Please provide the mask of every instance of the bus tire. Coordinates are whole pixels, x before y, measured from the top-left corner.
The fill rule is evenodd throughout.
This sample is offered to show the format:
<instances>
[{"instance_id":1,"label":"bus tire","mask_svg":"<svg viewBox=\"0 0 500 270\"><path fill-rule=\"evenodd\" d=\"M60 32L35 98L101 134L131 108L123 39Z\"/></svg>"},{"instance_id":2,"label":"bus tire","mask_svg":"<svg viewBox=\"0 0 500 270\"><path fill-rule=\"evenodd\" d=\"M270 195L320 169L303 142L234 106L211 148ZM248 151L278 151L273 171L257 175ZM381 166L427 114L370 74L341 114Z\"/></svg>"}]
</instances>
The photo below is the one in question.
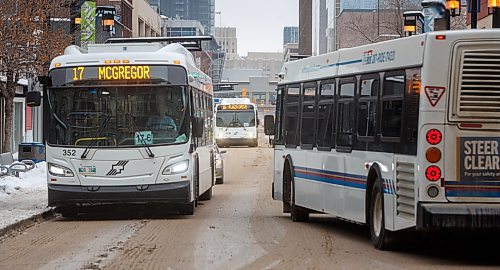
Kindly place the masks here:
<instances>
[{"instance_id":1,"label":"bus tire","mask_svg":"<svg viewBox=\"0 0 500 270\"><path fill-rule=\"evenodd\" d=\"M283 192L282 196L283 206L283 213L291 213L291 200L290 200L292 196L291 191L291 183L292 179L291 170L289 164L285 163L285 166L283 174Z\"/></svg>"},{"instance_id":2,"label":"bus tire","mask_svg":"<svg viewBox=\"0 0 500 270\"><path fill-rule=\"evenodd\" d=\"M212 196L212 188L214 187L210 187L210 188L198 198L202 201L204 201L211 200Z\"/></svg>"},{"instance_id":3,"label":"bus tire","mask_svg":"<svg viewBox=\"0 0 500 270\"><path fill-rule=\"evenodd\" d=\"M193 192L194 200L194 207L197 207L198 205L198 200L200 196L199 193L199 162L197 157L196 156L194 164L193 183L193 188L194 194Z\"/></svg>"},{"instance_id":4,"label":"bus tire","mask_svg":"<svg viewBox=\"0 0 500 270\"><path fill-rule=\"evenodd\" d=\"M386 250L390 249L392 240L393 233L385 228L385 222L384 199L384 190L383 181L378 177L373 186L370 201L369 223L371 238L373 244L376 249L382 250Z\"/></svg>"},{"instance_id":5,"label":"bus tire","mask_svg":"<svg viewBox=\"0 0 500 270\"><path fill-rule=\"evenodd\" d=\"M72 207L68 206L64 207L60 207L58 210L62 217L67 218L73 218L77 217L78 213L78 212L76 208L77 207Z\"/></svg>"},{"instance_id":6,"label":"bus tire","mask_svg":"<svg viewBox=\"0 0 500 270\"><path fill-rule=\"evenodd\" d=\"M250 147L258 147L258 140L256 139L251 143Z\"/></svg>"},{"instance_id":7,"label":"bus tire","mask_svg":"<svg viewBox=\"0 0 500 270\"><path fill-rule=\"evenodd\" d=\"M292 186L291 207L290 212L291 214L291 218L293 222L307 222L309 219L309 210L303 207L295 205L295 185L293 180L292 182Z\"/></svg>"},{"instance_id":8,"label":"bus tire","mask_svg":"<svg viewBox=\"0 0 500 270\"><path fill-rule=\"evenodd\" d=\"M222 184L224 183L224 178L222 177L220 178L216 178L216 184L219 184L217 185Z\"/></svg>"},{"instance_id":9,"label":"bus tire","mask_svg":"<svg viewBox=\"0 0 500 270\"><path fill-rule=\"evenodd\" d=\"M183 215L193 215L195 210L195 201L193 201L189 203L181 206L181 209L180 214Z\"/></svg>"}]
</instances>

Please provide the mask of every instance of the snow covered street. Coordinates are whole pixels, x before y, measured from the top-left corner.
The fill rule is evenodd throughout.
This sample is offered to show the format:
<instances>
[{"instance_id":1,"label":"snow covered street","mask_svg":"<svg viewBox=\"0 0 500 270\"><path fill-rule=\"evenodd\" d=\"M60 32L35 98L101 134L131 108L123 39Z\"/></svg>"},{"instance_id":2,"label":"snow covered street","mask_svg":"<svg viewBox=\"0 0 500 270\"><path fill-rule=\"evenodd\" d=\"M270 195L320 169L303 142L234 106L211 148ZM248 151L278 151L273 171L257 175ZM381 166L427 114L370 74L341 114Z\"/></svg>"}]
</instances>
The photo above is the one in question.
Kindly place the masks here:
<instances>
[{"instance_id":1,"label":"snow covered street","mask_svg":"<svg viewBox=\"0 0 500 270\"><path fill-rule=\"evenodd\" d=\"M21 173L19 178L11 176L7 177L0 177L0 231L8 226L20 221L42 213L47 210L47 193L46 170L46 162L37 164L37 167L30 171L25 173Z\"/></svg>"}]
</instances>

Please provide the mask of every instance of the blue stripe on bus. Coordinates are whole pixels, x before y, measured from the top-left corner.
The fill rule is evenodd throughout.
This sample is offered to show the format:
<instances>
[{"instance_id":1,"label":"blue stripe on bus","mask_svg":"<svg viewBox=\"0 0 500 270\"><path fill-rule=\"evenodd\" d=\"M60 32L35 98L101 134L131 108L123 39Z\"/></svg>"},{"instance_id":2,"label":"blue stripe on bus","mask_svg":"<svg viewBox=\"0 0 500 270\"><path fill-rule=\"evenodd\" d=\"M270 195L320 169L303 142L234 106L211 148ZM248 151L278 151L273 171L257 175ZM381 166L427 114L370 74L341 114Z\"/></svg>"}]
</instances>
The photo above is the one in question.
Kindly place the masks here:
<instances>
[{"instance_id":1,"label":"blue stripe on bus","mask_svg":"<svg viewBox=\"0 0 500 270\"><path fill-rule=\"evenodd\" d=\"M295 177L300 178L306 180L331 184L361 189L366 189L366 177L361 175L348 174L339 172L316 169L301 167L295 167L294 174Z\"/></svg>"},{"instance_id":2,"label":"blue stripe on bus","mask_svg":"<svg viewBox=\"0 0 500 270\"><path fill-rule=\"evenodd\" d=\"M295 166L294 169L298 169L301 170L314 172L328 174L353 178L357 178L357 179L365 181L366 177L367 176L361 175L351 174L334 171L333 171L318 169L303 167Z\"/></svg>"},{"instance_id":3,"label":"blue stripe on bus","mask_svg":"<svg viewBox=\"0 0 500 270\"><path fill-rule=\"evenodd\" d=\"M469 182L461 181L445 181L445 186L451 186L449 187L458 186L491 186L500 188L500 182L484 181L467 181Z\"/></svg>"},{"instance_id":4,"label":"blue stripe on bus","mask_svg":"<svg viewBox=\"0 0 500 270\"><path fill-rule=\"evenodd\" d=\"M351 174L334 171L330 171L326 170L303 167L296 166L294 169L294 177L300 178L306 180L348 187L366 190L366 176L362 175ZM393 195L396 194L395 187L392 180L388 179L384 179L384 193Z\"/></svg>"},{"instance_id":5,"label":"blue stripe on bus","mask_svg":"<svg viewBox=\"0 0 500 270\"><path fill-rule=\"evenodd\" d=\"M487 191L483 190L454 190L456 189L448 190L447 188L446 192L446 196L449 197L487 197L491 198L500 197L500 191L496 190Z\"/></svg>"},{"instance_id":6,"label":"blue stripe on bus","mask_svg":"<svg viewBox=\"0 0 500 270\"><path fill-rule=\"evenodd\" d=\"M472 181L468 182L462 181L445 181L446 196L451 197L488 197L492 198L496 197L500 197L500 182L484 181Z\"/></svg>"}]
</instances>

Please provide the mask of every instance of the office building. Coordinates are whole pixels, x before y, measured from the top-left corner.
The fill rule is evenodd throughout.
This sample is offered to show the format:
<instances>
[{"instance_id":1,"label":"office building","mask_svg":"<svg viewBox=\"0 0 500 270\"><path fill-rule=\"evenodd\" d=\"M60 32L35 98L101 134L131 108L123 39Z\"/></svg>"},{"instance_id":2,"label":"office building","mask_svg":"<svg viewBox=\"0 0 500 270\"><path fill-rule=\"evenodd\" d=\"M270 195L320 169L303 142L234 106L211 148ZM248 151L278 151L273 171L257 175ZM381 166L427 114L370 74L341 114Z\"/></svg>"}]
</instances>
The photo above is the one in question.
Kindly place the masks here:
<instances>
[{"instance_id":1,"label":"office building","mask_svg":"<svg viewBox=\"0 0 500 270\"><path fill-rule=\"evenodd\" d=\"M197 20L201 22L205 29L205 34L209 35L213 35L215 31L215 0L159 0L160 14L171 18L175 18L185 20Z\"/></svg>"},{"instance_id":2,"label":"office building","mask_svg":"<svg viewBox=\"0 0 500 270\"><path fill-rule=\"evenodd\" d=\"M238 44L236 34L236 28L232 27L216 27L215 30L215 38L222 50L226 55L227 58L237 58L238 56Z\"/></svg>"},{"instance_id":3,"label":"office building","mask_svg":"<svg viewBox=\"0 0 500 270\"><path fill-rule=\"evenodd\" d=\"M311 55L312 53L312 0L300 0L299 3L299 54L304 55Z\"/></svg>"},{"instance_id":4,"label":"office building","mask_svg":"<svg viewBox=\"0 0 500 270\"><path fill-rule=\"evenodd\" d=\"M285 26L283 32L283 46L290 43L299 43L299 28L297 27L289 26Z\"/></svg>"}]
</instances>

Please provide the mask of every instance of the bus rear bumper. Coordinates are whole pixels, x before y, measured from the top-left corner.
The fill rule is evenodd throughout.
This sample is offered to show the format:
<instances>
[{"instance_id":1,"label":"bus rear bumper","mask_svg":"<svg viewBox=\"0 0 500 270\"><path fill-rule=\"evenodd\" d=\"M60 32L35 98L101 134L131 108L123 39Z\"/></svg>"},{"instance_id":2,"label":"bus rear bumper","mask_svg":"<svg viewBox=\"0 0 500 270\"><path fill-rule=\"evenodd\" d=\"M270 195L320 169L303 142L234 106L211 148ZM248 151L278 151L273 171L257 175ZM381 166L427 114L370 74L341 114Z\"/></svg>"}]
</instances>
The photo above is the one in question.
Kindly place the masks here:
<instances>
[{"instance_id":1,"label":"bus rear bumper","mask_svg":"<svg viewBox=\"0 0 500 270\"><path fill-rule=\"evenodd\" d=\"M468 204L446 203L419 203L417 211L417 229L446 228L479 229L496 229L500 228L500 204Z\"/></svg>"},{"instance_id":2,"label":"bus rear bumper","mask_svg":"<svg viewBox=\"0 0 500 270\"><path fill-rule=\"evenodd\" d=\"M58 185L48 184L48 205L56 207L70 205L93 204L110 204L133 203L189 203L191 199L191 190L189 181L172 183L148 185L132 186L80 186Z\"/></svg>"}]
</instances>

